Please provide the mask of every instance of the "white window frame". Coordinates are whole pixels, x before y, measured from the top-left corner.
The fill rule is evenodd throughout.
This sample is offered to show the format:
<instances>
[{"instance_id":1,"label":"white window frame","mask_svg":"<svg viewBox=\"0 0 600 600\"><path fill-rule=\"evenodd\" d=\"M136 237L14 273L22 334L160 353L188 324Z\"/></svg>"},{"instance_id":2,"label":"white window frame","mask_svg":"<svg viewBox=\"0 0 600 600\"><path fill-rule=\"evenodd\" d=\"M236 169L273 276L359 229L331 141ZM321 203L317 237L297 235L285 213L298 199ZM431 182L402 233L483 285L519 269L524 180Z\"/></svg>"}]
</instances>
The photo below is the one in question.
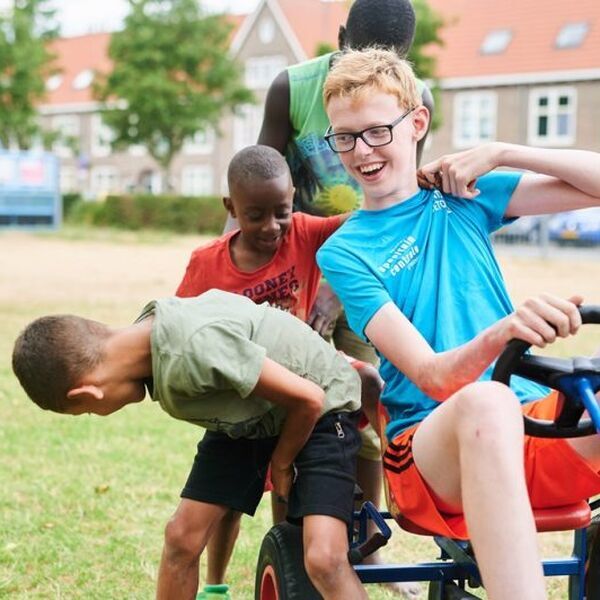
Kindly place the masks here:
<instances>
[{"instance_id":1,"label":"white window frame","mask_svg":"<svg viewBox=\"0 0 600 600\"><path fill-rule=\"evenodd\" d=\"M214 151L216 135L214 129L210 128L202 131L198 131L191 139L186 140L182 149L184 154L189 155L197 154L202 155L210 154Z\"/></svg>"},{"instance_id":2,"label":"white window frame","mask_svg":"<svg viewBox=\"0 0 600 600\"><path fill-rule=\"evenodd\" d=\"M77 142L80 143L81 127L81 120L78 115L70 114L57 115L52 118L52 130L56 131L60 137L53 145L53 151L61 158L68 158L73 157L73 151L62 138L76 138Z\"/></svg>"},{"instance_id":3,"label":"white window frame","mask_svg":"<svg viewBox=\"0 0 600 600\"><path fill-rule=\"evenodd\" d=\"M531 89L529 95L528 134L528 144L539 146L570 146L574 144L576 139L577 115L577 88L570 86L548 86ZM569 131L565 134L558 134L558 120L561 115L569 115ZM538 123L541 116L547 116L547 135L541 137L538 133ZM568 107L564 108L559 105L559 98L564 96L570 97ZM548 97L548 103L546 107L539 107L539 99L543 97Z\"/></svg>"},{"instance_id":4,"label":"white window frame","mask_svg":"<svg viewBox=\"0 0 600 600\"><path fill-rule=\"evenodd\" d=\"M93 166L90 171L90 190L92 197L101 199L112 193L119 193L119 174L116 167L107 165Z\"/></svg>"},{"instance_id":5,"label":"white window frame","mask_svg":"<svg viewBox=\"0 0 600 600\"><path fill-rule=\"evenodd\" d=\"M240 110L239 113L235 115L233 123L233 145L234 153L249 145L255 144L261 129L263 117L263 108L258 105L245 104Z\"/></svg>"},{"instance_id":6,"label":"white window frame","mask_svg":"<svg viewBox=\"0 0 600 600\"><path fill-rule=\"evenodd\" d=\"M208 164L184 166L181 171L181 194L185 196L205 196L214 194L213 181L213 168Z\"/></svg>"},{"instance_id":7,"label":"white window frame","mask_svg":"<svg viewBox=\"0 0 600 600\"><path fill-rule=\"evenodd\" d=\"M453 137L453 144L455 148L460 149L470 148L482 143L496 140L497 124L497 93L492 91L479 91L477 92L461 92L456 94L454 98ZM483 118L488 118L490 122L490 135L485 137L482 133ZM472 136L467 136L463 127L468 119L472 132ZM465 115L469 103L471 107L472 114ZM488 108L488 115L485 111L486 103Z\"/></svg>"},{"instance_id":8,"label":"white window frame","mask_svg":"<svg viewBox=\"0 0 600 600\"><path fill-rule=\"evenodd\" d=\"M75 166L67 165L60 165L59 185L61 193L70 193L78 191L79 185L79 176L77 168Z\"/></svg>"},{"instance_id":9,"label":"white window frame","mask_svg":"<svg viewBox=\"0 0 600 600\"><path fill-rule=\"evenodd\" d=\"M245 63L245 85L251 89L267 89L277 75L287 67L288 63L285 55L270 55L268 56L260 56L248 58Z\"/></svg>"},{"instance_id":10,"label":"white window frame","mask_svg":"<svg viewBox=\"0 0 600 600\"><path fill-rule=\"evenodd\" d=\"M115 139L115 135L112 129L104 123L100 114L93 114L91 120L91 127L90 150L92 156L97 157L108 157L112 152L111 142Z\"/></svg>"}]
</instances>

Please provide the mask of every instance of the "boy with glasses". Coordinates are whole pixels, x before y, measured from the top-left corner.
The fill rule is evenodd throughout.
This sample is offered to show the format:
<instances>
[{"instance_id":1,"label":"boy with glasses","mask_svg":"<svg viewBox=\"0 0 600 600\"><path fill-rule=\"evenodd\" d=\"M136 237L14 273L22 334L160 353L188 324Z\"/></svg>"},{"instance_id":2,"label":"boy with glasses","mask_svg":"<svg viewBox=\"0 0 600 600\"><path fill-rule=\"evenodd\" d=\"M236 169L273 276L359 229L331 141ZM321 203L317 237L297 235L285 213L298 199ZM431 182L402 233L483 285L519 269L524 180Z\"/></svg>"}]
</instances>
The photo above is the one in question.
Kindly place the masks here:
<instances>
[{"instance_id":1,"label":"boy with glasses","mask_svg":"<svg viewBox=\"0 0 600 600\"><path fill-rule=\"evenodd\" d=\"M531 438L523 434L522 412L546 419L555 413L558 396L533 382L518 379L509 386L490 382L491 366L509 340L516 337L539 347L576 332L581 322L577 306L583 299L577 295L567 300L548 295L528 300L516 312L511 305L488 235L514 217L600 205L600 154L584 151L533 149L498 142L442 158L422 167L418 177L429 189L418 188L416 146L428 128L429 113L421 104L410 66L389 51L348 52L333 67L324 86L324 99L331 125L328 142L364 191L365 203L320 249L317 262L344 304L353 331L374 344L382 360L380 372L386 384L381 398L390 418L383 437L385 478L391 511L435 534L472 540L489 599L532 600L546 597L531 507L553 507L572 503L600 493L600 437L565 440ZM493 172L499 166L529 171L522 172Z\"/></svg>"}]
</instances>

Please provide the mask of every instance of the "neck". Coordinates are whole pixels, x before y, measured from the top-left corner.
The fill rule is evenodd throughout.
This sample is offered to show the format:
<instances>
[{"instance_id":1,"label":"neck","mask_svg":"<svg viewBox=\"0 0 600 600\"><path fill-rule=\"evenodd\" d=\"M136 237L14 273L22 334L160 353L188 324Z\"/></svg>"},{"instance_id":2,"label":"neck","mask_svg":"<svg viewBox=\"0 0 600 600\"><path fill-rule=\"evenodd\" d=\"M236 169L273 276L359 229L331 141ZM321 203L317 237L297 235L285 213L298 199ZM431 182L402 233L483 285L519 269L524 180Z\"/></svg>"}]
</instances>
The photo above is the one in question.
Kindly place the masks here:
<instances>
[{"instance_id":1,"label":"neck","mask_svg":"<svg viewBox=\"0 0 600 600\"><path fill-rule=\"evenodd\" d=\"M229 255L234 265L241 271L253 271L265 265L272 259L276 252L261 253L247 244L242 232L240 231L230 239L229 248Z\"/></svg>"},{"instance_id":2,"label":"neck","mask_svg":"<svg viewBox=\"0 0 600 600\"><path fill-rule=\"evenodd\" d=\"M105 346L105 363L113 373L122 373L125 378L132 380L142 380L152 376L152 361L150 339L153 321L153 317L149 317L138 323L113 331Z\"/></svg>"},{"instance_id":3,"label":"neck","mask_svg":"<svg viewBox=\"0 0 600 600\"><path fill-rule=\"evenodd\" d=\"M366 210L381 210L401 203L407 200L413 196L420 190L415 177L415 180L409 183L401 184L394 189L391 193L380 196L365 194L364 206Z\"/></svg>"}]
</instances>

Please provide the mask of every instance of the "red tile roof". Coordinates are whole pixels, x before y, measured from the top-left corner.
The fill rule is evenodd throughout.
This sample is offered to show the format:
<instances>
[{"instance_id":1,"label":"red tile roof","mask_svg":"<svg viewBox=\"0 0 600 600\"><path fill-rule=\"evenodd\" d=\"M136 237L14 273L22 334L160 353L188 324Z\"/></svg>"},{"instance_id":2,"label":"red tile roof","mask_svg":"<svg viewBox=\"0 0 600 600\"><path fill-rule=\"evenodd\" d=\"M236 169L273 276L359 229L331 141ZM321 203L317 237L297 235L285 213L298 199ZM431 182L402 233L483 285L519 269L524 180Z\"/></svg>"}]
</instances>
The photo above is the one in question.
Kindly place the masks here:
<instances>
[{"instance_id":1,"label":"red tile roof","mask_svg":"<svg viewBox=\"0 0 600 600\"><path fill-rule=\"evenodd\" d=\"M339 26L345 24L347 17L349 3L343 0L277 0L280 7L308 58L313 57L319 43L325 42L337 48Z\"/></svg>"},{"instance_id":2,"label":"red tile roof","mask_svg":"<svg viewBox=\"0 0 600 600\"><path fill-rule=\"evenodd\" d=\"M108 55L111 33L96 33L74 37L62 38L52 41L50 50L57 55L56 64L61 70L62 81L56 90L49 90L42 105L57 105L87 103L94 102L91 85L79 90L73 88L73 82L79 73L86 70L90 70L100 73L107 73L111 67L111 62ZM246 16L242 15L226 15L227 19L233 26L230 38L234 36Z\"/></svg>"},{"instance_id":3,"label":"red tile roof","mask_svg":"<svg viewBox=\"0 0 600 600\"><path fill-rule=\"evenodd\" d=\"M563 0L429 0L430 5L445 18L448 23L442 34L446 46L433 50L438 58L438 74L440 78L480 76L600 68L600 0L577 0L568 2ZM576 48L557 49L555 45L556 35L565 24L584 21L590 25L582 46ZM494 55L482 55L479 49L488 32L499 29L509 29L512 33L512 39L505 52Z\"/></svg>"}]
</instances>

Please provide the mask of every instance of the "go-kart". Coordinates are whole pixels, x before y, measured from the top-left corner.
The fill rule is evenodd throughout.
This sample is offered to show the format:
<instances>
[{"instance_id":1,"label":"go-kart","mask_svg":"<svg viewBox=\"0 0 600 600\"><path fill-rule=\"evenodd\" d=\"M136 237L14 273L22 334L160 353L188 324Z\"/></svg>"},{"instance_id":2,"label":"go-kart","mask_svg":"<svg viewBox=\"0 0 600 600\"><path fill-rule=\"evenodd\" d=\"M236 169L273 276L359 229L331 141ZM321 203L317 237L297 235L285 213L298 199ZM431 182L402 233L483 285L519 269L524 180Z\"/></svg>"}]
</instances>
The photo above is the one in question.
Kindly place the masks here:
<instances>
[{"instance_id":1,"label":"go-kart","mask_svg":"<svg viewBox=\"0 0 600 600\"><path fill-rule=\"evenodd\" d=\"M415 564L362 565L364 558L388 542L392 532L386 521L393 518L388 512L379 512L369 501L354 516L354 524L349 532L350 546L348 557L363 584L418 581L428 582L428 600L465 600L479 598L465 588L476 588L482 585L476 559L468 542L436 536L417 527L401 517L397 521L404 530L421 535L431 535L440 552L437 560ZM569 359L537 356L529 353L530 345L520 340L512 340L495 364L493 379L508 384L512 375L519 375L560 391L565 398L554 421L543 421L524 416L526 434L542 437L566 438L600 434L600 409L595 396L600 390L600 358L573 357ZM583 500L576 504L533 511L538 532L573 530L573 551L570 557L543 560L544 576L565 576L569 578L568 600L600 600L600 535L595 534L600 525L600 516L592 518L592 511L600 507L600 500L593 502ZM256 572L255 600L316 600L321 598L307 576L303 564L302 527L283 522L273 527L265 536L259 554ZM583 324L600 324L600 306L580 307ZM379 531L368 538L367 525L370 519Z\"/></svg>"}]
</instances>

